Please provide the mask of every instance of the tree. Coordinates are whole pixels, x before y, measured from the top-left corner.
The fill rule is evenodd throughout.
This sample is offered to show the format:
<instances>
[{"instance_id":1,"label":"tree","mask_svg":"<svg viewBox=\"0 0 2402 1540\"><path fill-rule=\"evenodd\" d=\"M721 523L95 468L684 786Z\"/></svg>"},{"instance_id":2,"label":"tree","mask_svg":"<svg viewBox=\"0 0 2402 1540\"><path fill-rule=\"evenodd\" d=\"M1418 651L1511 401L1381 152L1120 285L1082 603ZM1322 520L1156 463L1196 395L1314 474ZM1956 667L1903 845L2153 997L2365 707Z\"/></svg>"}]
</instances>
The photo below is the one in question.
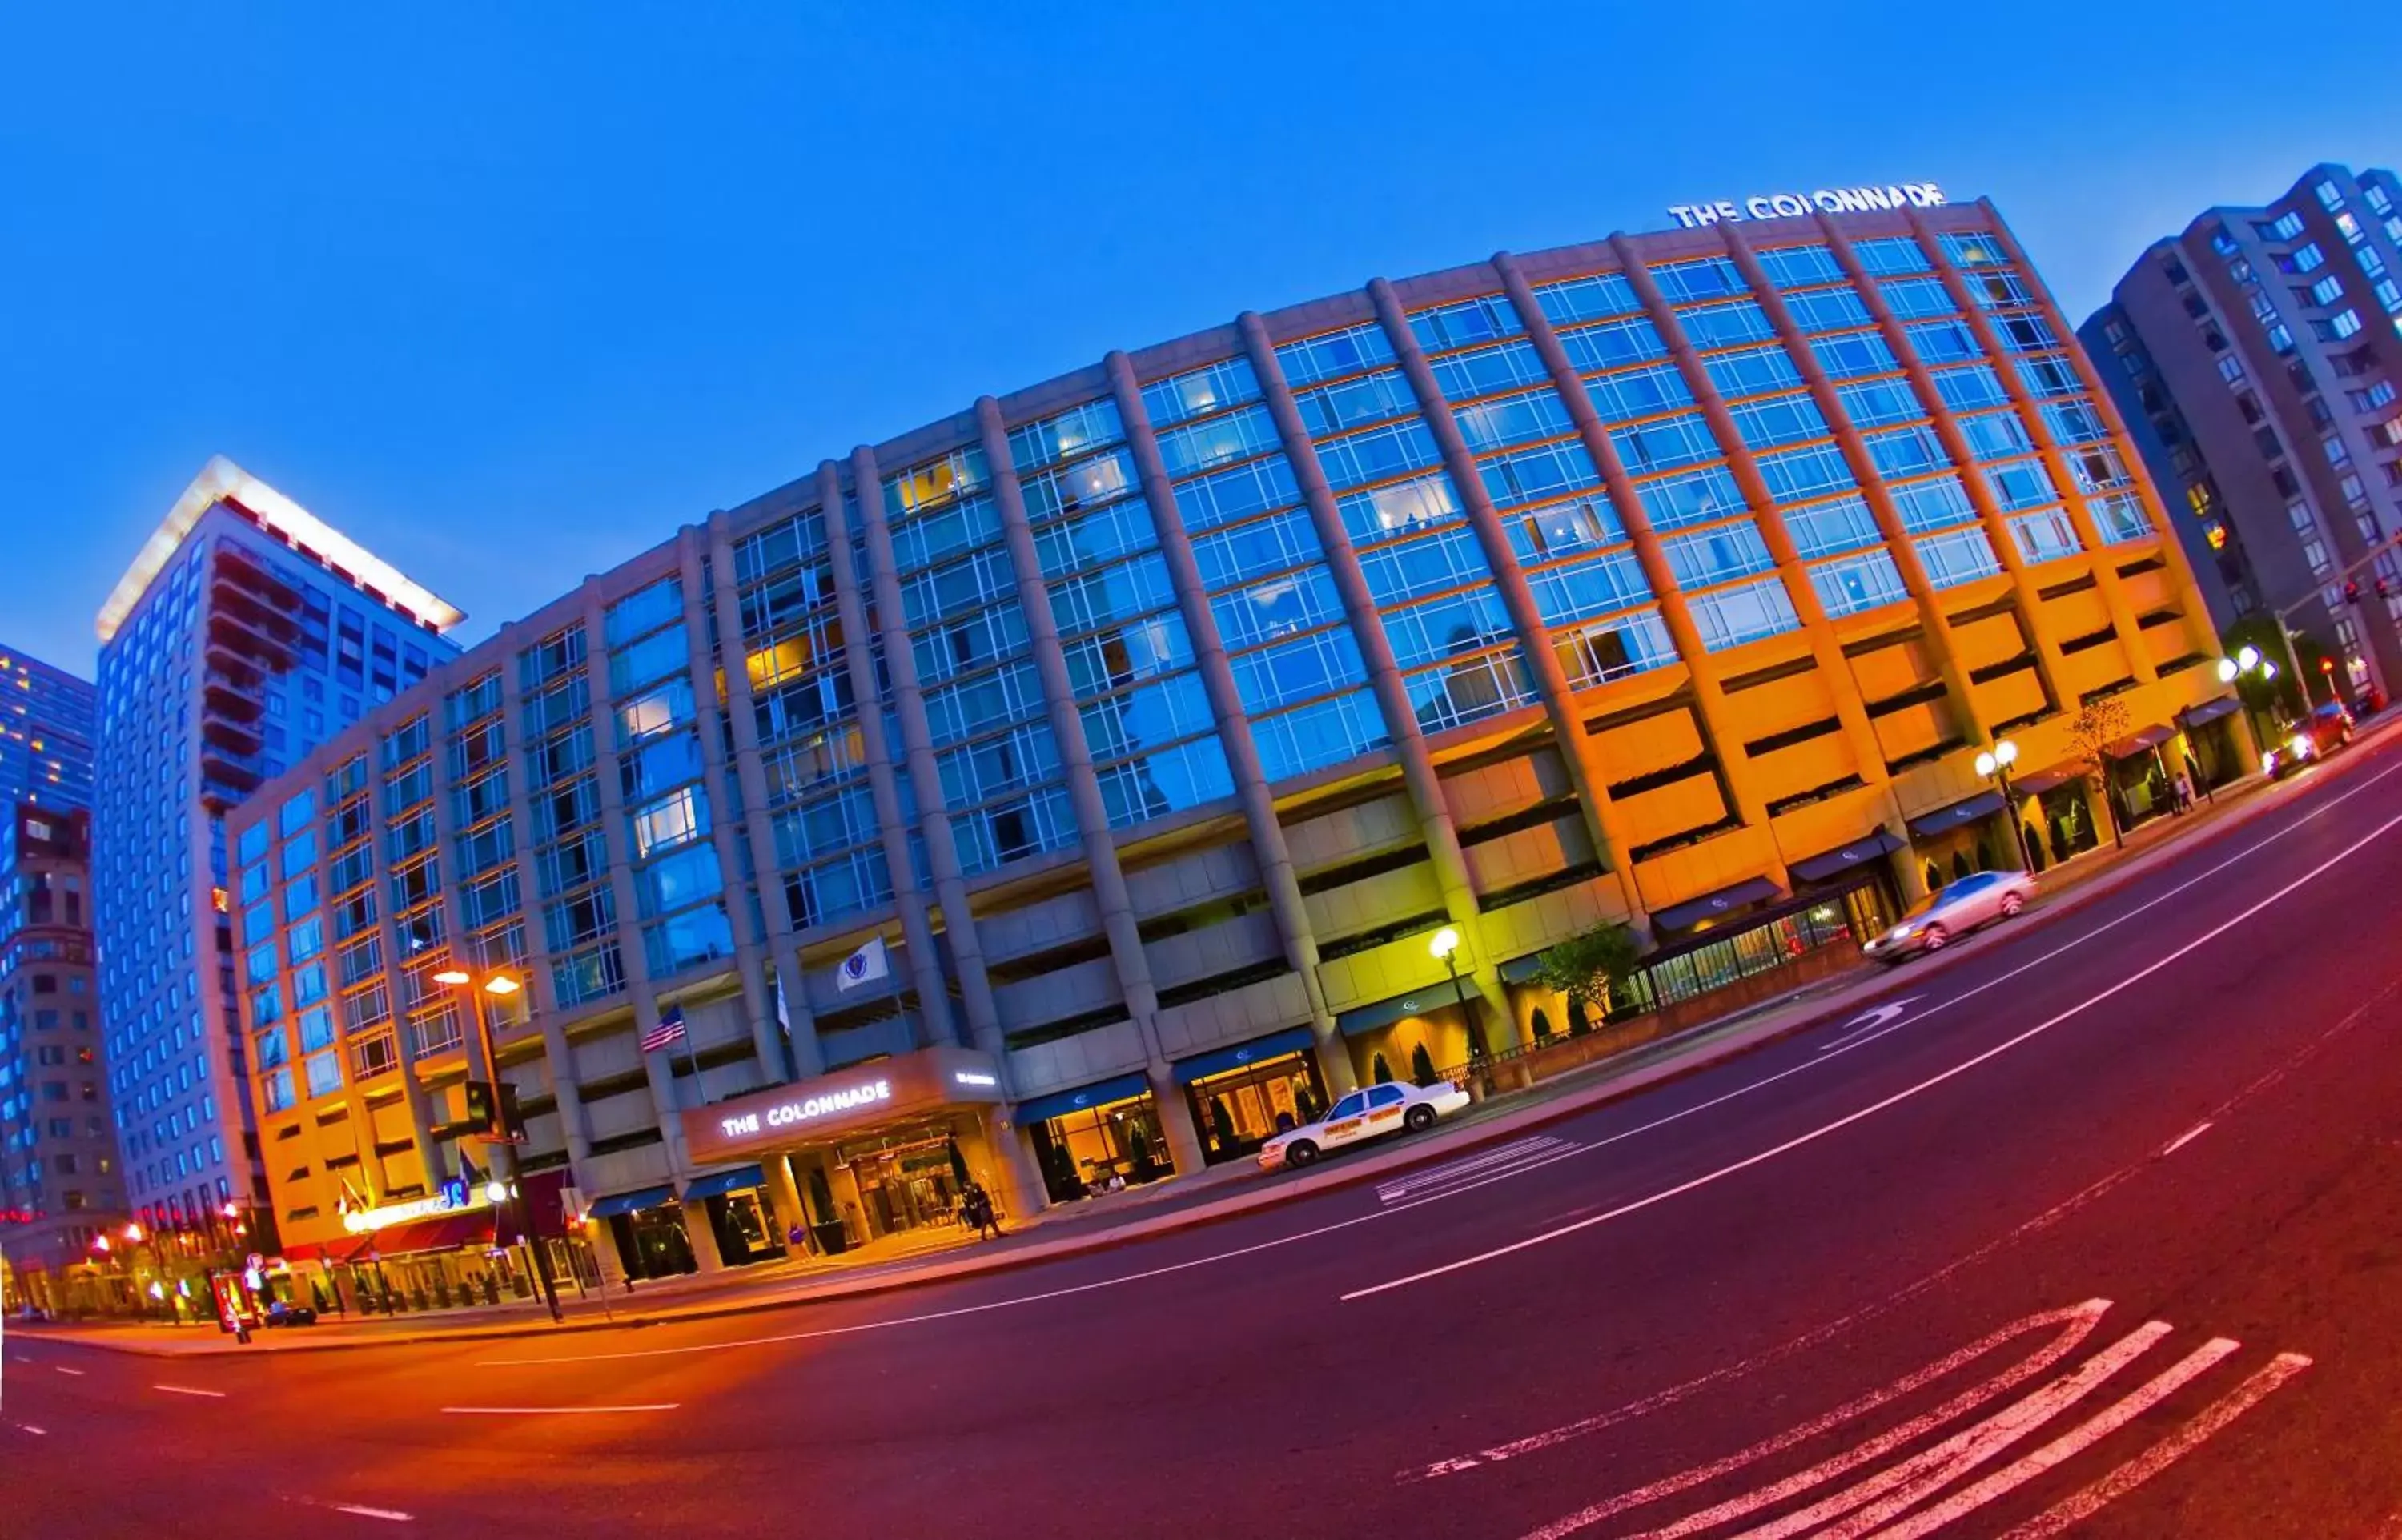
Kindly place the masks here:
<instances>
[{"instance_id":1,"label":"tree","mask_svg":"<svg viewBox=\"0 0 2402 1540\"><path fill-rule=\"evenodd\" d=\"M1392 1071L1383 1052L1379 1051L1374 1053L1372 1074L1373 1083L1383 1084L1390 1082L1393 1079Z\"/></svg>"},{"instance_id":2,"label":"tree","mask_svg":"<svg viewBox=\"0 0 2402 1540\"><path fill-rule=\"evenodd\" d=\"M2098 777L2115 845L2124 846L2117 808L2108 785L2109 748L2128 736L2130 718L2124 700L2116 695L2101 695L2084 702L2067 728L2077 763L2089 784Z\"/></svg>"},{"instance_id":3,"label":"tree","mask_svg":"<svg viewBox=\"0 0 2402 1540\"><path fill-rule=\"evenodd\" d=\"M1952 870L1954 880L1964 879L1970 875L1972 870L1966 848L1955 848L1952 860Z\"/></svg>"},{"instance_id":4,"label":"tree","mask_svg":"<svg viewBox=\"0 0 2402 1540\"><path fill-rule=\"evenodd\" d=\"M2036 873L2042 872L2047 866L2042 832L2036 825L2025 825L2023 839L2029 860Z\"/></svg>"},{"instance_id":5,"label":"tree","mask_svg":"<svg viewBox=\"0 0 2402 1540\"><path fill-rule=\"evenodd\" d=\"M1411 1056L1411 1077L1413 1083L1421 1087L1432 1086L1437 1077L1428 1047L1422 1039L1414 1047Z\"/></svg>"},{"instance_id":6,"label":"tree","mask_svg":"<svg viewBox=\"0 0 2402 1540\"><path fill-rule=\"evenodd\" d=\"M1940 868L1932 859L1926 861L1923 874L1925 885L1927 890L1931 892L1940 888L1945 884Z\"/></svg>"},{"instance_id":7,"label":"tree","mask_svg":"<svg viewBox=\"0 0 2402 1540\"><path fill-rule=\"evenodd\" d=\"M1536 981L1567 997L1572 1008L1581 1004L1594 1014L1607 1015L1613 985L1631 975L1642 950L1634 934L1625 925L1608 920L1548 949L1539 957Z\"/></svg>"}]
</instances>

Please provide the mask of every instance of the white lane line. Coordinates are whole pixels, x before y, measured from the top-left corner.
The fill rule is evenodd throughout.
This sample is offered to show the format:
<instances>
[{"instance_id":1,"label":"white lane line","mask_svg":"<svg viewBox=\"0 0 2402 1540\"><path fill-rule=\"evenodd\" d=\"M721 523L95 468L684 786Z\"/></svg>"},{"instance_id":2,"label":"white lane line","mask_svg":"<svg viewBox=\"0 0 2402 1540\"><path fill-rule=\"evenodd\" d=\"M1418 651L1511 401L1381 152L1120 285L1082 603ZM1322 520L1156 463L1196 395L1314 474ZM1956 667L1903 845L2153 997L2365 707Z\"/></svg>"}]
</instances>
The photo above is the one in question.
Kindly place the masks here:
<instances>
[{"instance_id":1,"label":"white lane line","mask_svg":"<svg viewBox=\"0 0 2402 1540\"><path fill-rule=\"evenodd\" d=\"M2163 1322L2149 1322L2070 1372L1924 1451L1763 1526L1745 1532L1745 1540L1785 1540L1847 1515L1857 1516L1841 1533L1871 1525L1914 1504L1972 1467L1995 1457L2036 1426L2076 1405L2173 1329ZM1826 1482L1836 1462L1830 1463L1729 1501L1641 1537L1646 1540L1676 1540L1796 1496Z\"/></svg>"},{"instance_id":2,"label":"white lane line","mask_svg":"<svg viewBox=\"0 0 2402 1540\"><path fill-rule=\"evenodd\" d=\"M13 1424L24 1433L35 1436L47 1436L47 1430L39 1426L28 1423L20 1423Z\"/></svg>"},{"instance_id":3,"label":"white lane line","mask_svg":"<svg viewBox=\"0 0 2402 1540\"><path fill-rule=\"evenodd\" d=\"M2298 1354L2281 1354L2254 1376L2160 1443L2012 1532L2004 1540L2041 1540L2061 1533L2142 1484L2218 1432L2312 1364L2312 1360Z\"/></svg>"},{"instance_id":4,"label":"white lane line","mask_svg":"<svg viewBox=\"0 0 2402 1540\"><path fill-rule=\"evenodd\" d=\"M386 1521L400 1522L413 1522L413 1516L405 1512L358 1505L343 1504L331 1504L333 1511Z\"/></svg>"},{"instance_id":5,"label":"white lane line","mask_svg":"<svg viewBox=\"0 0 2402 1540\"><path fill-rule=\"evenodd\" d=\"M1377 1184L1376 1190L1380 1198L1400 1197L1428 1187L1438 1186L1468 1176L1493 1166L1514 1162L1574 1145L1550 1135L1538 1135L1517 1140L1461 1159L1435 1166L1418 1169L1401 1178Z\"/></svg>"},{"instance_id":6,"label":"white lane line","mask_svg":"<svg viewBox=\"0 0 2402 1540\"><path fill-rule=\"evenodd\" d=\"M2205 1120L2188 1131L2167 1145L2160 1152L2163 1157L2173 1154L2213 1127L2213 1121Z\"/></svg>"},{"instance_id":7,"label":"white lane line","mask_svg":"<svg viewBox=\"0 0 2402 1540\"><path fill-rule=\"evenodd\" d=\"M788 1343L934 1323L1040 1303L1136 1284L1261 1254L1401 1215L1420 1205L1461 1197L1502 1177L1464 1183L1439 1193L1222 1252L1074 1286L973 1305L847 1326L661 1348L477 1361L475 1367L530 1367L674 1356ZM1940 1011L2004 984L2135 918L2285 838L2288 834L2402 769L2401 763L2376 773L2202 873L2122 914L2027 962L1874 1036L1921 1023ZM1715 1097L1562 1152L1556 1160L1596 1151L1683 1121L1840 1058L1830 1055L1764 1076ZM1688 1387L1694 1392L1716 1381L1705 1375ZM1798 1349L1818 1339L1806 1337L1789 1344ZM1844 1052L1863 1046L1872 1038L1850 1045Z\"/></svg>"},{"instance_id":8,"label":"white lane line","mask_svg":"<svg viewBox=\"0 0 2402 1540\"><path fill-rule=\"evenodd\" d=\"M459 1415L530 1415L533 1416L640 1413L676 1410L681 1403L653 1403L601 1406L518 1407L475 1407L456 1406L440 1408L442 1413Z\"/></svg>"},{"instance_id":9,"label":"white lane line","mask_svg":"<svg viewBox=\"0 0 2402 1540\"><path fill-rule=\"evenodd\" d=\"M167 1393L197 1397L224 1398L227 1393L220 1391L162 1383L154 1383L153 1389Z\"/></svg>"},{"instance_id":10,"label":"white lane line","mask_svg":"<svg viewBox=\"0 0 2402 1540\"><path fill-rule=\"evenodd\" d=\"M1530 1540L1555 1540L1629 1510L1719 1478L1807 1440L1943 1379L2031 1330L2053 1325L2064 1328L2026 1357L1932 1409L1877 1437L1824 1468L1831 1475L1895 1450L2005 1394L2061 1361L2091 1333L2111 1302L2098 1299L2064 1311L2047 1313L2015 1323L1883 1387L1739 1452L1608 1499L1534 1533ZM1573 1425L1482 1452L1481 1458L1445 1463L1454 1469L1525 1455L1591 1430L1590 1425ZM1632 1409L1622 1409L1617 1419L1635 1414Z\"/></svg>"},{"instance_id":11,"label":"white lane line","mask_svg":"<svg viewBox=\"0 0 2402 1540\"><path fill-rule=\"evenodd\" d=\"M2306 873L2232 917L2096 994L2011 1038L1880 1100L1755 1154L1633 1202L1499 1247L1340 1295L1341 1301L1351 1302L1497 1260L1635 1213L1764 1163L1913 1098L2018 1048L2138 983L2249 921L2402 824L2397 815Z\"/></svg>"},{"instance_id":12,"label":"white lane line","mask_svg":"<svg viewBox=\"0 0 2402 1540\"><path fill-rule=\"evenodd\" d=\"M54 1371L62 1375L73 1377L84 1377L85 1370L59 1365L53 1365Z\"/></svg>"},{"instance_id":13,"label":"white lane line","mask_svg":"<svg viewBox=\"0 0 2402 1540\"><path fill-rule=\"evenodd\" d=\"M2137 1417L2237 1350L2240 1344L2227 1338L2215 1339L2096 1415L2004 1468L1901 1522L1876 1532L1876 1540L1916 1540L2009 1492L2037 1476L2067 1461ZM1851 1534L1850 1531L1829 1531L1829 1540Z\"/></svg>"},{"instance_id":14,"label":"white lane line","mask_svg":"<svg viewBox=\"0 0 2402 1540\"><path fill-rule=\"evenodd\" d=\"M1923 997L1907 997L1900 1000L1889 1002L1864 1013L1846 1024L1848 1029L1843 1036L1821 1046L1818 1051L1822 1053L1840 1050L1894 1022Z\"/></svg>"}]
</instances>

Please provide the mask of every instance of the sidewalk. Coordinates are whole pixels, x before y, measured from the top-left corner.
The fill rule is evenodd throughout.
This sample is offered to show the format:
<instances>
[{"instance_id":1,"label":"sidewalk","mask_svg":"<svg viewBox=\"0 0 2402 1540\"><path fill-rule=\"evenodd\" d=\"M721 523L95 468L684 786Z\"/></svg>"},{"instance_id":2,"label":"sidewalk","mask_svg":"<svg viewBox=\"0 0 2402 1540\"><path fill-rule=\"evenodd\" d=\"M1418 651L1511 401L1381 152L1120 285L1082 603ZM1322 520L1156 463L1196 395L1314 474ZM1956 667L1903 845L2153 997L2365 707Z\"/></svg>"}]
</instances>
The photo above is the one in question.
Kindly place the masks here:
<instances>
[{"instance_id":1,"label":"sidewalk","mask_svg":"<svg viewBox=\"0 0 2402 1540\"><path fill-rule=\"evenodd\" d=\"M1001 1240L979 1244L957 1230L935 1231L912 1254L849 1262L815 1258L642 1285L637 1292L561 1300L567 1321L554 1326L537 1301L407 1317L338 1318L317 1327L261 1332L244 1348L209 1326L20 1327L21 1336L166 1357L312 1351L556 1334L741 1314L986 1274L1102 1249L1249 1214L1305 1196L1359 1184L1507 1139L1702 1071L1830 1021L1844 1019L2014 936L2070 914L2133 882L2201 843L2231 833L2286 803L2328 772L2317 769L2282 784L2254 775L2184 816L2158 818L2127 835L2123 849L2105 846L2046 871L2038 879L2041 896L2012 927L1988 930L1897 970L1864 966L1475 1105L1428 1134L1297 1173L1264 1175L1247 1161L1054 1209L1014 1225ZM2402 728L2402 712L2369 725L2339 765L2379 753Z\"/></svg>"}]
</instances>

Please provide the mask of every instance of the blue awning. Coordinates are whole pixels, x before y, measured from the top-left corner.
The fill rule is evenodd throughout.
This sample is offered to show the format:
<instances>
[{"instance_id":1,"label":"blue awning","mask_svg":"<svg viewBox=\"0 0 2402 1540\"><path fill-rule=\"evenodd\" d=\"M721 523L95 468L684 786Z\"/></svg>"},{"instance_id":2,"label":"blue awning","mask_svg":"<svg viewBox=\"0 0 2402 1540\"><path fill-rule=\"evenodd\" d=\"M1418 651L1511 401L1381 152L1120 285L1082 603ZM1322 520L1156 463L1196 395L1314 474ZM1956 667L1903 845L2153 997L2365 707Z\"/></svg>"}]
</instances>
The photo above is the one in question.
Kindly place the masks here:
<instances>
[{"instance_id":1,"label":"blue awning","mask_svg":"<svg viewBox=\"0 0 2402 1540\"><path fill-rule=\"evenodd\" d=\"M1472 1000L1475 989L1464 980L1456 987L1448 978L1427 985L1409 994L1342 1011L1337 1018L1338 1032L1348 1038L1387 1027L1405 1018L1452 1007L1459 1002L1462 990Z\"/></svg>"},{"instance_id":2,"label":"blue awning","mask_svg":"<svg viewBox=\"0 0 2402 1540\"><path fill-rule=\"evenodd\" d=\"M686 1201L697 1201L731 1192L763 1186L766 1178L760 1164L755 1163L732 1170L695 1177L687 1184L683 1195Z\"/></svg>"},{"instance_id":3,"label":"blue awning","mask_svg":"<svg viewBox=\"0 0 2402 1540\"><path fill-rule=\"evenodd\" d=\"M1133 1072L1088 1085L1042 1095L1017 1105L1012 1118L1022 1126L1054 1118L1144 1095L1150 1091L1149 1081L1142 1072Z\"/></svg>"},{"instance_id":4,"label":"blue awning","mask_svg":"<svg viewBox=\"0 0 2402 1540\"><path fill-rule=\"evenodd\" d=\"M2187 726L2202 725L2232 714L2242 708L2242 702L2235 696L2223 696L2188 708L2178 715Z\"/></svg>"},{"instance_id":5,"label":"blue awning","mask_svg":"<svg viewBox=\"0 0 2402 1540\"><path fill-rule=\"evenodd\" d=\"M1951 832L2003 810L2004 800L1999 791L1988 791L1910 820L1909 829L1913 838L1924 838Z\"/></svg>"},{"instance_id":6,"label":"blue awning","mask_svg":"<svg viewBox=\"0 0 2402 1540\"><path fill-rule=\"evenodd\" d=\"M1289 1029L1247 1042L1218 1050L1176 1063L1173 1067L1178 1083L1182 1084L1293 1052L1307 1051L1315 1045L1313 1030L1305 1025Z\"/></svg>"},{"instance_id":7,"label":"blue awning","mask_svg":"<svg viewBox=\"0 0 2402 1540\"><path fill-rule=\"evenodd\" d=\"M1741 907L1765 899L1785 897L1784 891L1772 878L1760 876L1707 895L1654 912L1651 917L1654 930L1681 930L1698 922L1729 914Z\"/></svg>"},{"instance_id":8,"label":"blue awning","mask_svg":"<svg viewBox=\"0 0 2402 1540\"><path fill-rule=\"evenodd\" d=\"M676 1196L673 1186L660 1186L629 1192L605 1196L595 1201L587 1211L590 1217L606 1218L659 1206L673 1202Z\"/></svg>"},{"instance_id":9,"label":"blue awning","mask_svg":"<svg viewBox=\"0 0 2402 1540\"><path fill-rule=\"evenodd\" d=\"M1793 861L1789 865L1790 873L1799 880L1810 882L1819 881L1903 847L1906 842L1881 826L1868 835L1833 850Z\"/></svg>"}]
</instances>

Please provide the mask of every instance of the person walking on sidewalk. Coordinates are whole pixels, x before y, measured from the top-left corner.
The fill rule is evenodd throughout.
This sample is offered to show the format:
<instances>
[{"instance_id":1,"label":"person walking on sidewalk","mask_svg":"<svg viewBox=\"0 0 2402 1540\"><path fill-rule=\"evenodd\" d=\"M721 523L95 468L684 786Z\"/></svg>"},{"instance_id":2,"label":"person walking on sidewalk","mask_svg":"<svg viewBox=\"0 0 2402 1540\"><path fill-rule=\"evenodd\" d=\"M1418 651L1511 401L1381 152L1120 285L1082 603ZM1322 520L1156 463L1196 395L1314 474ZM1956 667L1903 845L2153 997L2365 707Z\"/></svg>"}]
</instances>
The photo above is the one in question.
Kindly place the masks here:
<instances>
[{"instance_id":1,"label":"person walking on sidewalk","mask_svg":"<svg viewBox=\"0 0 2402 1540\"><path fill-rule=\"evenodd\" d=\"M976 1230L979 1239L999 1237L1002 1234L992 1200L981 1185L972 1183L962 1196L962 1213L968 1223Z\"/></svg>"}]
</instances>

